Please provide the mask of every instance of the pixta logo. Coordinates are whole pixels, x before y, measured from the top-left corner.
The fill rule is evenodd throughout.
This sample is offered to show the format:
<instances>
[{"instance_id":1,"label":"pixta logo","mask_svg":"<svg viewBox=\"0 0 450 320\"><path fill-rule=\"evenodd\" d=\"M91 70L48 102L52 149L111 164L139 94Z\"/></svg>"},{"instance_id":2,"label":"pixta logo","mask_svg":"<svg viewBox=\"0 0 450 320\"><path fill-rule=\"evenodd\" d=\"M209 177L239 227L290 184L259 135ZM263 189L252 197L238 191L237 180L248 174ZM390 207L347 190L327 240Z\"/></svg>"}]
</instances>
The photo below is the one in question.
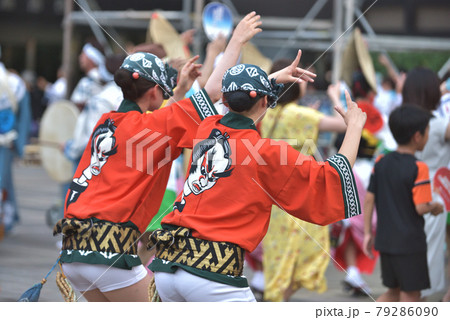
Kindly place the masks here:
<instances>
[{"instance_id":1,"label":"pixta logo","mask_svg":"<svg viewBox=\"0 0 450 320\"><path fill-rule=\"evenodd\" d=\"M131 168L134 168L141 172L145 172L150 175L171 161L171 148L168 143L172 138L146 128L127 140L126 145L126 165Z\"/></svg>"}]
</instances>

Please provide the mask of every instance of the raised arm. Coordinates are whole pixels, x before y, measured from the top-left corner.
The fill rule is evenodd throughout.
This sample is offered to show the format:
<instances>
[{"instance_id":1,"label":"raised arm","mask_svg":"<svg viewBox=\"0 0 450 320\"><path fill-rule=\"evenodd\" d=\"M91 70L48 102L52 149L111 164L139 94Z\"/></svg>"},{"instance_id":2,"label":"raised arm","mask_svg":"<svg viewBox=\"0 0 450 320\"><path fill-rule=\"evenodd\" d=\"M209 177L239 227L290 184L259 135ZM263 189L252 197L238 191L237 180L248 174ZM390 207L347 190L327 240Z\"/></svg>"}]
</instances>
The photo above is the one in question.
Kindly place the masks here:
<instances>
[{"instance_id":1,"label":"raised arm","mask_svg":"<svg viewBox=\"0 0 450 320\"><path fill-rule=\"evenodd\" d=\"M220 60L217 66L212 73L205 86L205 89L213 103L219 100L221 96L221 89L222 77L227 70L236 64L240 54L242 46L256 34L263 30L258 27L261 25L260 16L253 12L251 12L244 17L236 27L223 55Z\"/></svg>"},{"instance_id":2,"label":"raised arm","mask_svg":"<svg viewBox=\"0 0 450 320\"><path fill-rule=\"evenodd\" d=\"M335 109L332 116L327 115L323 117L319 123L319 131L338 132L345 132L346 128L347 128L346 124L344 120ZM331 84L328 86L327 93L333 105L339 105L340 103L339 97L340 93L340 81L336 84Z\"/></svg>"},{"instance_id":3,"label":"raised arm","mask_svg":"<svg viewBox=\"0 0 450 320\"><path fill-rule=\"evenodd\" d=\"M335 106L335 110L343 117L346 124L347 124L347 128L343 142L338 152L346 157L350 163L353 168L354 163L355 163L360 141L361 136L364 125L367 117L366 113L359 108L356 103L352 101L348 91L345 91L346 101L348 107L346 113L341 106Z\"/></svg>"},{"instance_id":4,"label":"raised arm","mask_svg":"<svg viewBox=\"0 0 450 320\"><path fill-rule=\"evenodd\" d=\"M387 72L389 77L396 83L399 76L399 73L397 72L386 54L383 53L378 56L378 60L380 63L380 64L384 66Z\"/></svg>"},{"instance_id":5,"label":"raised arm","mask_svg":"<svg viewBox=\"0 0 450 320\"><path fill-rule=\"evenodd\" d=\"M203 88L214 69L214 65L216 58L220 53L224 51L227 43L225 37L220 34L214 41L210 42L207 46L206 52L206 56L201 69L201 74L197 80L201 88Z\"/></svg>"}]
</instances>

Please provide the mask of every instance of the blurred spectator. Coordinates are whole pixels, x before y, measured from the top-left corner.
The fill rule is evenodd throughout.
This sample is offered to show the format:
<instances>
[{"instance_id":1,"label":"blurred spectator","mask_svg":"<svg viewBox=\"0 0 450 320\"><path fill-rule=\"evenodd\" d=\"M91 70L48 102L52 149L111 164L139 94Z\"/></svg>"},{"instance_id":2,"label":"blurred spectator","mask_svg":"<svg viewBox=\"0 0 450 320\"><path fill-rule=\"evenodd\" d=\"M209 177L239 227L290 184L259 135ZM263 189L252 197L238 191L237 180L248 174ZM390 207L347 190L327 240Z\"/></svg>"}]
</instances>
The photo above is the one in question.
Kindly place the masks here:
<instances>
[{"instance_id":1,"label":"blurred spectator","mask_svg":"<svg viewBox=\"0 0 450 320\"><path fill-rule=\"evenodd\" d=\"M77 105L80 110L81 111L89 98L100 92L105 82L112 80L113 76L106 70L104 52L102 46L97 42L92 40L84 45L79 56L79 67L85 75L80 79L71 95L70 100Z\"/></svg>"},{"instance_id":2,"label":"blurred spectator","mask_svg":"<svg viewBox=\"0 0 450 320\"><path fill-rule=\"evenodd\" d=\"M123 99L123 95L121 90L112 79L105 84L101 91L90 98L87 101L77 120L74 132L74 138L67 142L64 148L65 155L74 162L76 167L88 142L96 123L97 123L103 113L117 110L120 104ZM107 57L105 65L109 73L113 74L121 65L126 56L122 54L116 54Z\"/></svg>"},{"instance_id":3,"label":"blurred spectator","mask_svg":"<svg viewBox=\"0 0 450 320\"><path fill-rule=\"evenodd\" d=\"M47 105L49 105L58 100L66 98L67 88L67 82L63 68L64 67L60 67L57 72L57 80L53 83L48 82L44 77L38 77L37 82L38 87L44 92L44 98Z\"/></svg>"},{"instance_id":4,"label":"blurred spectator","mask_svg":"<svg viewBox=\"0 0 450 320\"><path fill-rule=\"evenodd\" d=\"M291 216L276 206L272 206L270 222L268 231L263 241L263 266L265 283L264 294L264 301L288 301L293 294L301 288L316 291L320 293L325 291L327 287L325 274L329 261L329 235L328 226L321 226L306 222ZM284 88L278 99L276 108L272 109L268 108L265 116L262 121L261 134L262 138L281 139L287 138L296 139L297 144L292 146L297 150L307 155L318 156L316 145L319 131L345 132L346 126L344 119L337 113L332 116L326 115L310 107L299 106L297 102L306 90L306 82L301 83L286 83ZM283 59L274 62L270 74L290 65L291 61ZM313 206L310 211L314 212Z\"/></svg>"},{"instance_id":5,"label":"blurred spectator","mask_svg":"<svg viewBox=\"0 0 450 320\"><path fill-rule=\"evenodd\" d=\"M439 116L445 118L450 119L450 72L447 72L444 76L441 83L440 87L441 93L441 97L438 109L436 110L437 116Z\"/></svg>"},{"instance_id":6,"label":"blurred spectator","mask_svg":"<svg viewBox=\"0 0 450 320\"><path fill-rule=\"evenodd\" d=\"M383 116L373 104L373 100L375 96L375 88L372 87L367 80L367 75L358 69L353 72L351 88L352 94L357 104L367 115L367 120L364 127L358 151L357 158L353 167L353 171L358 188L361 203L364 203L365 192L360 192L361 189L366 190L369 184L370 175L373 165L374 156L380 141L377 136L384 124ZM346 274L344 281L344 289L355 295L370 294L371 290L362 277L361 272L372 274L376 261L377 256L376 252L373 259L367 258L363 251L363 228L364 220L363 215L359 215L333 225L331 229L341 228L342 236L336 244L336 248L332 251L336 267L340 270L344 267ZM334 95L334 104L338 104L338 93L342 90L337 90ZM338 148L343 136L338 136L336 144ZM376 219L375 216L372 222L375 229Z\"/></svg>"},{"instance_id":7,"label":"blurred spectator","mask_svg":"<svg viewBox=\"0 0 450 320\"><path fill-rule=\"evenodd\" d=\"M3 217L0 216L0 224L3 224L6 231L11 231L14 226L19 220L19 216L14 187L12 173L12 167L15 156L23 157L24 149L29 137L31 118L30 96L25 83L19 76L7 70L4 65L0 60L0 191L5 191L6 198L2 198L3 212Z\"/></svg>"},{"instance_id":8,"label":"blurred spectator","mask_svg":"<svg viewBox=\"0 0 450 320\"><path fill-rule=\"evenodd\" d=\"M30 134L33 138L38 136L40 120L45 110L46 106L44 96L44 92L38 85L36 78L35 72L30 70L26 70L22 72L21 77L25 83L28 92L30 97L31 115L31 119Z\"/></svg>"},{"instance_id":9,"label":"blurred spectator","mask_svg":"<svg viewBox=\"0 0 450 320\"><path fill-rule=\"evenodd\" d=\"M431 288L426 290L422 291L422 297L425 298L433 294L444 290L445 286L445 241L447 212L450 208L446 208L445 213L437 216L429 215L424 215L425 223L425 229L427 244L427 254ZM408 72L402 91L403 103L408 103L417 105L435 115L441 97L439 77L429 69L421 67L417 67ZM423 151L416 153L417 158L426 163L429 169L431 182L435 177L436 171L441 167L447 167L450 161L450 130L449 119L435 116L431 118L430 122L429 139ZM433 200L443 203L442 198L437 193L433 193Z\"/></svg>"}]
</instances>

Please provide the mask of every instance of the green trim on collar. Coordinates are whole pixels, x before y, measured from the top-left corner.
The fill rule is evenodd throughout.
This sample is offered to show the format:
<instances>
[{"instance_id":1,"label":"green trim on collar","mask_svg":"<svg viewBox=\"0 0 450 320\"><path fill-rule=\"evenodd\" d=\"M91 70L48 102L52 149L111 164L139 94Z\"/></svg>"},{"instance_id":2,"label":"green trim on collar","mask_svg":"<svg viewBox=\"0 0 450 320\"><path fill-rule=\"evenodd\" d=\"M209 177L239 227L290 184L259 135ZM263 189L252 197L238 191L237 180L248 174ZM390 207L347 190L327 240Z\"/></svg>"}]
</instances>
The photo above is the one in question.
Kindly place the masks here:
<instances>
[{"instance_id":1,"label":"green trim on collar","mask_svg":"<svg viewBox=\"0 0 450 320\"><path fill-rule=\"evenodd\" d=\"M219 121L221 124L231 128L238 129L252 129L257 130L253 120L249 118L238 113L237 113L230 111Z\"/></svg>"},{"instance_id":2,"label":"green trim on collar","mask_svg":"<svg viewBox=\"0 0 450 320\"><path fill-rule=\"evenodd\" d=\"M121 103L117 111L117 112L121 113L125 113L131 111L137 111L141 113L143 113L139 106L134 102L126 99L124 99Z\"/></svg>"}]
</instances>

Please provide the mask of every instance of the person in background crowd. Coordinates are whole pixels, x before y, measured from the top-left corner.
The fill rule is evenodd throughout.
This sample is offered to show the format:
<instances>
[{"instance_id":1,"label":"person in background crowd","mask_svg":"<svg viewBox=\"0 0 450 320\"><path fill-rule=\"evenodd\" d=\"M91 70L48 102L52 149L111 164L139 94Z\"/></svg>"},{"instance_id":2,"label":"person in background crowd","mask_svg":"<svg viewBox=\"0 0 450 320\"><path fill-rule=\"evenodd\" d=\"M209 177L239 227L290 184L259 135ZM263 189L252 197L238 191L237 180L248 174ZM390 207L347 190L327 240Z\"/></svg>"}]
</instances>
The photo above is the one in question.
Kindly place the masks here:
<instances>
[{"instance_id":1,"label":"person in background crowd","mask_svg":"<svg viewBox=\"0 0 450 320\"><path fill-rule=\"evenodd\" d=\"M389 120L389 126L398 145L397 150L378 157L371 175L370 182L364 203L364 241L363 250L367 256L372 257L372 251L374 244L372 226L372 213L375 205L377 209L377 225L375 239L375 249L381 253L381 268L383 284L389 289L376 300L381 302L396 301L407 302L420 301L420 291L430 287L430 281L427 262L427 246L424 228L424 215L431 212L433 216L440 215L443 209L442 204L432 200L432 194L428 168L425 163L416 159L414 155L417 151L423 150L427 142L430 128L429 124L430 114L416 105L406 104L392 111Z\"/></svg>"},{"instance_id":2,"label":"person in background crowd","mask_svg":"<svg viewBox=\"0 0 450 320\"><path fill-rule=\"evenodd\" d=\"M28 141L31 123L31 113L30 96L25 83L19 76L7 70L4 64L0 61L0 191L2 194L3 216L0 217L0 225L8 234L20 220L13 179L13 165L15 156L23 157L24 152L24 148ZM0 51L0 58L1 60L1 49Z\"/></svg>"},{"instance_id":3,"label":"person in background crowd","mask_svg":"<svg viewBox=\"0 0 450 320\"><path fill-rule=\"evenodd\" d=\"M57 80L53 83L48 82L44 77L38 77L37 82L38 86L44 91L44 97L46 105L50 105L54 102L66 98L67 90L67 81L63 67L61 65L57 72Z\"/></svg>"},{"instance_id":4,"label":"person in background crowd","mask_svg":"<svg viewBox=\"0 0 450 320\"><path fill-rule=\"evenodd\" d=\"M337 243L334 243L333 253L334 263L337 269L341 271L345 271L346 275L343 281L345 290L355 295L365 295L370 294L371 290L362 277L361 272L372 274L376 263L377 253L374 253L373 259L369 258L364 254L363 249L364 217L360 215L344 221L332 226L332 233L336 228L340 228L343 235ZM364 201L365 192L360 190L366 190L369 183L370 173L373 166L374 156L379 144L379 140L376 135L384 125L383 118L381 114L373 104L373 99L375 95L375 89L371 87L364 73L360 70L356 70L353 74L353 80L351 86L351 90L357 104L367 114L367 118L359 145L357 156L353 170L358 188L361 202ZM337 84L330 96L333 101L338 101L340 89ZM373 225L375 228L376 222L376 216L373 215ZM337 144L339 145L340 140L338 135Z\"/></svg>"},{"instance_id":5,"label":"person in background crowd","mask_svg":"<svg viewBox=\"0 0 450 320\"><path fill-rule=\"evenodd\" d=\"M64 148L64 153L66 157L74 162L75 169L89 140L96 123L102 114L117 110L120 104L123 99L123 95L121 90L113 80L106 82L101 91L88 99L83 109L77 119L74 132L74 137L65 143ZM126 56L123 54L117 54L106 57L105 66L109 73L115 74L114 73L121 65Z\"/></svg>"},{"instance_id":6,"label":"person in background crowd","mask_svg":"<svg viewBox=\"0 0 450 320\"><path fill-rule=\"evenodd\" d=\"M421 67L417 67L408 72L404 85L402 93L403 103L415 104L434 116L430 121L429 139L423 150L415 155L429 167L430 178L433 184L437 170L442 167L447 167L450 162L450 127L449 118L439 117L435 111L438 107L441 96L439 79L436 73L427 68ZM445 290L445 238L446 230L447 212L450 208L446 208L444 214L438 215L425 215L425 231L427 242L427 248L428 266L430 274L430 289L422 291L422 296L425 300L429 295ZM442 197L434 191L433 196L433 200L443 203Z\"/></svg>"},{"instance_id":7,"label":"person in background crowd","mask_svg":"<svg viewBox=\"0 0 450 320\"><path fill-rule=\"evenodd\" d=\"M111 81L113 79L113 75L108 72L105 66L105 58L102 46L96 40L89 40L83 47L79 57L79 66L84 75L79 81L75 87L69 99L79 108L81 112L90 97L100 92L105 82Z\"/></svg>"}]
</instances>

